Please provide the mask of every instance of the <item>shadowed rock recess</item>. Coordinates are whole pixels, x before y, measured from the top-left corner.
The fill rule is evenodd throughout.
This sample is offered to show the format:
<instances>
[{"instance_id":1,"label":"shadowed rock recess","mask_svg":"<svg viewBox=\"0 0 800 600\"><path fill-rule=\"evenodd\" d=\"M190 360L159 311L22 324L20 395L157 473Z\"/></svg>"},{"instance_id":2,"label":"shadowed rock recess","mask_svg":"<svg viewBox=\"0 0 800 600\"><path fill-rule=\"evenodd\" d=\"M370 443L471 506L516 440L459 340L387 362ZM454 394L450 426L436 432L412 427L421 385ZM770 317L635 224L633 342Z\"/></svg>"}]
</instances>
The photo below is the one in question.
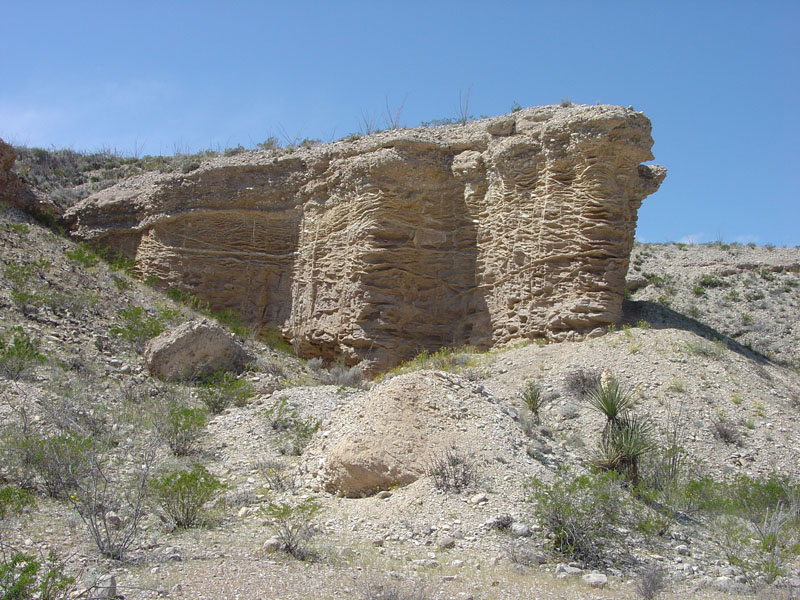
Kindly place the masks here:
<instances>
[{"instance_id":1,"label":"shadowed rock recess","mask_svg":"<svg viewBox=\"0 0 800 600\"><path fill-rule=\"evenodd\" d=\"M301 355L345 360L349 365L367 359L373 368L386 368L425 349L467 344L484 349L517 338L578 339L598 333L621 316L625 275L634 238L637 211L645 197L657 190L667 170L642 163L652 159L651 123L644 114L614 105L528 108L509 115L458 125L389 131L358 139L293 150L263 151L210 159L189 173L134 177L88 198L70 210L65 219L75 237L110 247L134 259L141 274L209 301L212 308L237 310L252 324L278 327Z\"/></svg>"}]
</instances>

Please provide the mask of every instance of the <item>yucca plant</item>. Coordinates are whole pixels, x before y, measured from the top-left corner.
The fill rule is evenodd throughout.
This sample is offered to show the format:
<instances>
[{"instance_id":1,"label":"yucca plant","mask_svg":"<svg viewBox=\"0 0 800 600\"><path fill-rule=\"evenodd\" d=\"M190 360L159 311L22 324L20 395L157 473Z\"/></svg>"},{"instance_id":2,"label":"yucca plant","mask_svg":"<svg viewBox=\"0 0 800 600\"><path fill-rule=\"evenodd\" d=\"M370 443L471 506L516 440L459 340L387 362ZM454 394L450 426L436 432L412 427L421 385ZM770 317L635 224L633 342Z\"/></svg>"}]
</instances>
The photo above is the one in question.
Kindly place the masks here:
<instances>
[{"instance_id":1,"label":"yucca plant","mask_svg":"<svg viewBox=\"0 0 800 600\"><path fill-rule=\"evenodd\" d=\"M608 422L606 428L608 430L608 423L615 422L627 411L633 407L635 400L631 393L624 390L617 382L612 380L604 384L599 384L586 395L590 406L605 416Z\"/></svg>"},{"instance_id":2,"label":"yucca plant","mask_svg":"<svg viewBox=\"0 0 800 600\"><path fill-rule=\"evenodd\" d=\"M621 475L634 486L638 484L639 478L639 464L643 456L653 448L653 443L651 434L652 428L650 421L633 414L625 413L609 423L600 445L600 452L595 461L595 465L602 470L613 470Z\"/></svg>"},{"instance_id":3,"label":"yucca plant","mask_svg":"<svg viewBox=\"0 0 800 600\"><path fill-rule=\"evenodd\" d=\"M541 386L535 381L529 378L525 383L522 393L522 398L524 402L533 415L534 421L537 425L540 421L539 412L548 401L542 392Z\"/></svg>"}]
</instances>

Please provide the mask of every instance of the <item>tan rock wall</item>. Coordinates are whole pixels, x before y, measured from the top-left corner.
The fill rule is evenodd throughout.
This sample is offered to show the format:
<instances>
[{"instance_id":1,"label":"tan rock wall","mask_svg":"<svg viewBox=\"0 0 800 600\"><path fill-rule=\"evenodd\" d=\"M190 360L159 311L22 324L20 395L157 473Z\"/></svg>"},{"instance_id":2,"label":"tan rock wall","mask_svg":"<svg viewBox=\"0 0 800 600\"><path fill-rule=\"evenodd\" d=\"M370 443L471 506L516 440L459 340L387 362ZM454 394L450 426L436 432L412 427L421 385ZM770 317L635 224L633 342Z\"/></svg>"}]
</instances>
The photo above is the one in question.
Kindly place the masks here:
<instances>
[{"instance_id":1,"label":"tan rock wall","mask_svg":"<svg viewBox=\"0 0 800 600\"><path fill-rule=\"evenodd\" d=\"M641 200L657 189L665 174L664 168L640 164L652 158L649 120L643 115L617 106L527 109L506 117L456 126L387 132L352 142L343 142L285 153L256 152L211 160L189 175L141 176L90 197L66 215L75 236L103 243L134 257L142 274L190 292L218 307L239 310L253 324L278 326L305 356L344 357L350 363L367 358L379 369L427 349L466 343L486 348L519 337L574 338L597 333L620 316L625 276Z\"/></svg>"}]
</instances>

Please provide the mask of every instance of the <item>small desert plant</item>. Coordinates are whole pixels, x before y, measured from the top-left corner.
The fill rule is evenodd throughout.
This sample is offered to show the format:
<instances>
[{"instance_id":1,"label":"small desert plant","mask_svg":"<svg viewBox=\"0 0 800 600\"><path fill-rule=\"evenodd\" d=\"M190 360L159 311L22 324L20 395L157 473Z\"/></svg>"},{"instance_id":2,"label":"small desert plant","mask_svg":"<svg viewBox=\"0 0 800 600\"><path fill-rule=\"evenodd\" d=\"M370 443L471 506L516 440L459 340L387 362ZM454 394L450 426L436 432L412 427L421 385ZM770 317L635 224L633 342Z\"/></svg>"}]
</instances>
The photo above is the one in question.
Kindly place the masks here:
<instances>
[{"instance_id":1,"label":"small desert plant","mask_svg":"<svg viewBox=\"0 0 800 600\"><path fill-rule=\"evenodd\" d=\"M204 409L188 406L178 399L167 399L164 404L160 405L153 424L160 439L167 444L171 451L177 456L185 456L189 454L203 433L207 420L207 415Z\"/></svg>"},{"instance_id":2,"label":"small desert plant","mask_svg":"<svg viewBox=\"0 0 800 600\"><path fill-rule=\"evenodd\" d=\"M256 467L266 481L267 487L270 491L281 492L293 489L294 483L290 475L286 472L286 467L282 462L274 460L262 460L257 463Z\"/></svg>"},{"instance_id":3,"label":"small desert plant","mask_svg":"<svg viewBox=\"0 0 800 600\"><path fill-rule=\"evenodd\" d=\"M191 528L197 526L200 521L202 506L211 500L215 493L225 487L217 478L201 465L193 463L189 469L181 468L165 472L154 478L150 486L151 492L155 499L176 527Z\"/></svg>"},{"instance_id":4,"label":"small desert plant","mask_svg":"<svg viewBox=\"0 0 800 600\"><path fill-rule=\"evenodd\" d=\"M614 533L614 527L621 521L626 502L620 484L619 476L613 472L576 475L562 468L553 483L545 483L536 478L531 481L534 504L534 515L545 531L550 535L555 550L567 556L592 564L598 564Z\"/></svg>"},{"instance_id":5,"label":"small desert plant","mask_svg":"<svg viewBox=\"0 0 800 600\"><path fill-rule=\"evenodd\" d=\"M120 336L132 345L137 352L141 353L147 341L163 332L165 327L164 320L161 316L155 316L147 313L143 307L139 306L132 306L128 308L118 310L117 313L122 321L122 326L116 326L109 329L110 333L115 336Z\"/></svg>"},{"instance_id":6,"label":"small desert plant","mask_svg":"<svg viewBox=\"0 0 800 600\"><path fill-rule=\"evenodd\" d=\"M636 582L635 586L635 590L640 597L644 600L654 600L666 590L667 586L667 581L665 572L662 568L656 567L649 567L642 572Z\"/></svg>"},{"instance_id":7,"label":"small desert plant","mask_svg":"<svg viewBox=\"0 0 800 600\"><path fill-rule=\"evenodd\" d=\"M12 339L9 343L4 337L0 335L0 374L12 380L20 379L34 364L44 362L45 358L38 350L39 344L38 340L29 336L20 326L11 328Z\"/></svg>"},{"instance_id":8,"label":"small desert plant","mask_svg":"<svg viewBox=\"0 0 800 600\"><path fill-rule=\"evenodd\" d=\"M596 369L591 369L579 368L568 372L565 378L565 385L568 392L574 396L576 396L580 399L583 399L600 384L600 372Z\"/></svg>"},{"instance_id":9,"label":"small desert plant","mask_svg":"<svg viewBox=\"0 0 800 600\"><path fill-rule=\"evenodd\" d=\"M289 406L286 396L281 396L273 405L264 411L266 417L271 429L278 434L278 449L281 454L299 456L308 444L320 425L319 421L309 417L302 417L294 407Z\"/></svg>"},{"instance_id":10,"label":"small desert plant","mask_svg":"<svg viewBox=\"0 0 800 600\"><path fill-rule=\"evenodd\" d=\"M360 593L362 600L430 600L432 596L427 587L422 581L416 579L411 581L407 580L403 581L394 579L385 578L370 577L361 582L360 589Z\"/></svg>"},{"instance_id":11,"label":"small desert plant","mask_svg":"<svg viewBox=\"0 0 800 600\"><path fill-rule=\"evenodd\" d=\"M314 499L309 498L298 504L278 503L270 503L263 509L266 515L272 523L272 527L283 551L300 560L310 560L314 558L314 553L308 546L308 542L315 533L314 518L321 507Z\"/></svg>"},{"instance_id":12,"label":"small desert plant","mask_svg":"<svg viewBox=\"0 0 800 600\"><path fill-rule=\"evenodd\" d=\"M22 512L25 508L33 506L35 502L34 496L28 491L12 485L8 485L0 488L0 521L10 515L16 515Z\"/></svg>"},{"instance_id":13,"label":"small desert plant","mask_svg":"<svg viewBox=\"0 0 800 600\"><path fill-rule=\"evenodd\" d=\"M737 426L724 415L720 414L712 419L712 432L715 438L727 444L738 446L742 446L742 436Z\"/></svg>"},{"instance_id":14,"label":"small desert plant","mask_svg":"<svg viewBox=\"0 0 800 600\"><path fill-rule=\"evenodd\" d=\"M79 243L73 250L69 250L66 252L66 256L85 267L89 268L94 266L101 261L101 257L90 245L83 243Z\"/></svg>"},{"instance_id":15,"label":"small desert plant","mask_svg":"<svg viewBox=\"0 0 800 600\"><path fill-rule=\"evenodd\" d=\"M433 478L435 487L440 490L446 492L452 491L458 493L468 488L475 481L476 471L472 459L464 452L455 446L451 446L445 450L432 456L425 473Z\"/></svg>"},{"instance_id":16,"label":"small desert plant","mask_svg":"<svg viewBox=\"0 0 800 600\"><path fill-rule=\"evenodd\" d=\"M602 437L599 454L594 461L595 466L603 470L614 470L634 485L638 485L639 477L639 465L642 459L653 447L651 436L652 427L649 421L634 414L627 413L608 423L609 427Z\"/></svg>"},{"instance_id":17,"label":"small desert plant","mask_svg":"<svg viewBox=\"0 0 800 600\"><path fill-rule=\"evenodd\" d=\"M237 379L232 373L222 371L207 376L202 379L197 391L199 398L212 414L218 414L222 412L232 404L238 407L245 406L253 393L252 385L246 379Z\"/></svg>"},{"instance_id":18,"label":"small desert plant","mask_svg":"<svg viewBox=\"0 0 800 600\"><path fill-rule=\"evenodd\" d=\"M544 395L540 385L536 381L529 379L525 383L521 394L523 401L533 415L534 423L539 425L540 419L540 412L547 402L547 397Z\"/></svg>"}]
</instances>

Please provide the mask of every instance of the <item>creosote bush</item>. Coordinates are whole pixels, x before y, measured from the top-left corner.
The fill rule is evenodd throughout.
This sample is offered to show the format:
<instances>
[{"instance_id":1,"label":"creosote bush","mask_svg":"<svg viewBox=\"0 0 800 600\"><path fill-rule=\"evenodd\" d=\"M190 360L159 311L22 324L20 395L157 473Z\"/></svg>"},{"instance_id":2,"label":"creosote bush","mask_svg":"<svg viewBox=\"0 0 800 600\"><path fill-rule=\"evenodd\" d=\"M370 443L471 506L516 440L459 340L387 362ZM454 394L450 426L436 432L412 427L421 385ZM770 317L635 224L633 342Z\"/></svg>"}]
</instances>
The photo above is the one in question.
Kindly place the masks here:
<instances>
[{"instance_id":1,"label":"creosote bush","mask_svg":"<svg viewBox=\"0 0 800 600\"><path fill-rule=\"evenodd\" d=\"M188 406L180 395L170 394L156 405L153 417L153 425L160 439L166 443L175 456L186 456L191 452L204 431L207 420L207 414L205 409Z\"/></svg>"},{"instance_id":2,"label":"creosote bush","mask_svg":"<svg viewBox=\"0 0 800 600\"><path fill-rule=\"evenodd\" d=\"M200 523L202 506L213 498L214 494L225 487L217 478L201 465L193 464L188 468L180 468L162 473L154 478L150 486L151 492L155 499L176 527L190 528L195 527Z\"/></svg>"},{"instance_id":3,"label":"creosote bush","mask_svg":"<svg viewBox=\"0 0 800 600\"><path fill-rule=\"evenodd\" d=\"M297 504L291 504L282 502L276 503L271 502L263 509L265 514L271 522L271 525L280 544L280 549L299 560L312 560L315 555L308 545L309 541L315 533L314 518L321 508L319 504L310 497Z\"/></svg>"},{"instance_id":4,"label":"creosote bush","mask_svg":"<svg viewBox=\"0 0 800 600\"><path fill-rule=\"evenodd\" d=\"M530 482L534 501L534 515L545 531L551 535L554 549L564 555L592 565L600 562L614 535L614 527L621 522L626 501L619 476L612 471L603 473L577 475L565 469L560 469L553 483L546 483L534 477Z\"/></svg>"}]
</instances>

